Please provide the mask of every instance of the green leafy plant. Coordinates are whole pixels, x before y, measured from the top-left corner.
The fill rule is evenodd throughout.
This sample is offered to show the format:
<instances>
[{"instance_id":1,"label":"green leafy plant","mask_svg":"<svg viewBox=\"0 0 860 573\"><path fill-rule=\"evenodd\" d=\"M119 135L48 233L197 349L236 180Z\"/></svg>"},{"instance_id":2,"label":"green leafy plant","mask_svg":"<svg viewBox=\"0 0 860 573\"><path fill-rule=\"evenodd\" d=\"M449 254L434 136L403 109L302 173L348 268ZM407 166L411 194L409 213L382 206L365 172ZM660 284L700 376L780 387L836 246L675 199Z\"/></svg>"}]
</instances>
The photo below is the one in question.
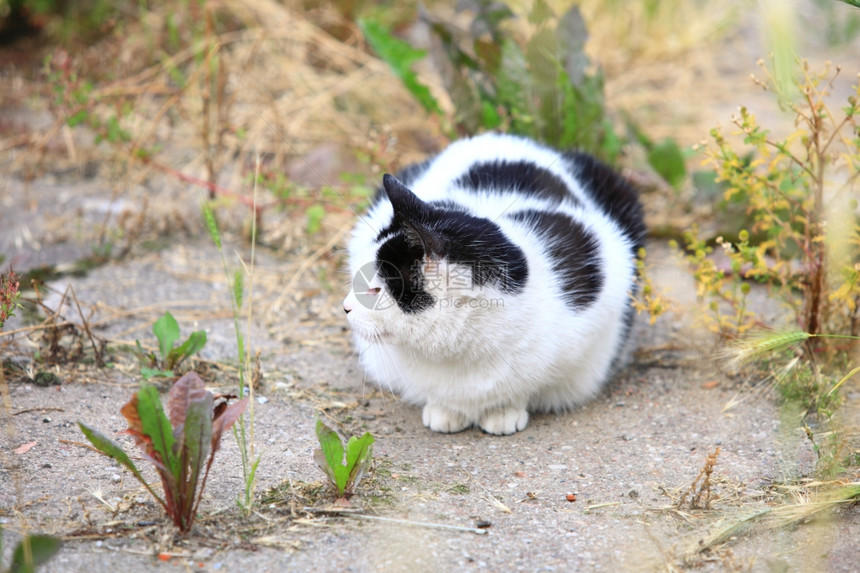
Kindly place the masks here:
<instances>
[{"instance_id":1,"label":"green leafy plant","mask_svg":"<svg viewBox=\"0 0 860 573\"><path fill-rule=\"evenodd\" d=\"M326 475L340 498L351 495L372 462L372 445L375 441L372 435L368 432L359 437L354 436L349 439L345 448L341 439L337 433L318 419L316 425L316 432L321 448L314 450L314 458L317 465Z\"/></svg>"},{"instance_id":2,"label":"green leafy plant","mask_svg":"<svg viewBox=\"0 0 860 573\"><path fill-rule=\"evenodd\" d=\"M163 498L154 491L121 446L97 431L78 421L79 428L98 451L114 459L129 470L137 478L164 509L182 533L189 531L193 523L203 490L223 433L232 426L247 405L247 399L228 404L228 400L234 396L215 396L205 388L203 381L195 372L188 372L171 387L168 400L168 414L164 412L157 389L153 386L145 386L122 407L121 413L128 423L127 432L144 452L144 457L154 465L163 485Z\"/></svg>"},{"instance_id":3,"label":"green leafy plant","mask_svg":"<svg viewBox=\"0 0 860 573\"><path fill-rule=\"evenodd\" d=\"M20 282L14 270L11 269L7 272L0 273L0 329L4 326L6 320L14 316L15 310L19 308L17 301L20 296Z\"/></svg>"},{"instance_id":4,"label":"green leafy plant","mask_svg":"<svg viewBox=\"0 0 860 573\"><path fill-rule=\"evenodd\" d=\"M713 143L706 148L707 161L716 169L719 181L726 183L725 202L744 206L752 226L739 232L735 241L719 237L712 244L694 229L685 235L687 258L695 272L699 297L709 303L712 329L734 337L762 324L760 318L748 307L749 280L764 284L792 310L799 329L812 335L823 333L860 335L860 239L860 226L856 217L857 185L860 180L860 140L856 136L860 122L860 83L839 114L827 101L839 68L815 74L801 61L800 75L791 91L801 95L795 102L786 88L780 88L770 71L763 66L767 78L758 84L777 93L779 101L796 115L796 131L785 138L777 138L758 124L753 113L744 106L732 121L745 144L754 150L752 158L737 151L731 140L718 129L711 130ZM722 249L729 265L719 266L711 255L715 248Z\"/></svg>"},{"instance_id":5,"label":"green leafy plant","mask_svg":"<svg viewBox=\"0 0 860 573\"><path fill-rule=\"evenodd\" d=\"M153 325L152 331L158 341L158 356L152 352L146 353L137 340L138 352L139 356L148 363L148 367L141 367L141 374L147 379L157 376L166 377L174 377L174 370L185 360L198 353L205 346L207 339L205 331L195 331L183 342L177 347L176 343L181 337L179 325L170 312L165 312Z\"/></svg>"},{"instance_id":6,"label":"green leafy plant","mask_svg":"<svg viewBox=\"0 0 860 573\"><path fill-rule=\"evenodd\" d=\"M32 573L38 567L46 563L60 550L62 543L59 539L46 535L25 535L23 539L16 545L13 551L10 567L4 570L8 573ZM3 554L3 542L2 527L0 527L0 558Z\"/></svg>"},{"instance_id":7,"label":"green leafy plant","mask_svg":"<svg viewBox=\"0 0 860 573\"><path fill-rule=\"evenodd\" d=\"M793 85L777 80L776 73L763 65L766 80L757 82L762 88L773 91L779 104L794 114L796 131L781 139L759 125L753 113L743 106L732 121L746 148L739 152L735 143L718 128L711 131L713 143L706 148L707 162L715 169L726 203L742 207L750 228L740 230L735 237L716 237L713 242L701 237L695 228L685 234L686 257L693 270L700 299L708 305L705 317L711 329L733 340L727 352L733 368L751 363L773 381L783 400L783 407L798 415L819 458L818 473L825 478L840 474L852 463L836 412L840 402L839 389L860 371L853 366L846 350L859 339L860 323L860 223L857 216L857 184L860 179L860 141L857 137L860 113L860 84L855 86L840 114L828 101L839 68L813 73L805 61L800 61ZM766 286L769 294L781 300L790 313L774 332L748 303L755 283ZM817 439L812 428L828 427ZM719 249L724 263L712 256Z\"/></svg>"},{"instance_id":8,"label":"green leafy plant","mask_svg":"<svg viewBox=\"0 0 860 573\"><path fill-rule=\"evenodd\" d=\"M441 55L437 62L443 73L444 84L455 108L454 124L459 133L473 133L488 129L497 129L534 138L564 149L575 147L594 154L609 162L615 162L621 150L622 140L615 132L605 110L602 72L594 67L584 51L587 34L585 24L577 7L572 7L559 18L544 0L536 1L527 17L532 30L523 42L518 42L506 26L515 15L506 5L488 0L479 0L469 4L475 15L469 30L465 32L447 21L426 16ZM370 44L404 82L406 86L428 111L438 111L439 107L426 87L418 83L413 74L405 73L425 54L406 45L379 24L364 20L362 27Z\"/></svg>"}]
</instances>

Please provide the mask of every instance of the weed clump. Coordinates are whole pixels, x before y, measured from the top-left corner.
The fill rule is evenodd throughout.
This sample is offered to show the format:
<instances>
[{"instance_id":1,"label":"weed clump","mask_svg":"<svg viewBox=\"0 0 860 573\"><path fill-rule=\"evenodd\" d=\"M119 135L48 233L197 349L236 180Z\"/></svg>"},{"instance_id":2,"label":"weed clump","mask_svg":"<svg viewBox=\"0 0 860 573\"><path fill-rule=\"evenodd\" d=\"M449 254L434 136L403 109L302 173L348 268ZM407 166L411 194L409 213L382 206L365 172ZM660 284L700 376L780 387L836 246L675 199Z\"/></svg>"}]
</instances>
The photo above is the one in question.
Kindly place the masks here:
<instances>
[{"instance_id":1,"label":"weed clump","mask_svg":"<svg viewBox=\"0 0 860 573\"><path fill-rule=\"evenodd\" d=\"M152 331L158 341L159 356L152 352L146 353L141 346L139 341L136 341L138 358L148 366L141 366L141 373L145 380L156 376L165 377L173 377L175 369L184 361L200 351L205 346L207 339L205 331L195 331L177 347L176 343L180 338L180 329L177 322L170 312L165 312L153 325Z\"/></svg>"},{"instance_id":2,"label":"weed clump","mask_svg":"<svg viewBox=\"0 0 860 573\"><path fill-rule=\"evenodd\" d=\"M760 125L751 111L743 106L732 121L745 146L740 152L719 127L711 131L712 142L705 148L706 161L716 169L717 181L725 185L724 202L744 208L747 226L731 238L719 237L712 243L700 237L696 228L685 234L686 259L694 271L699 299L707 304L706 322L712 330L733 341L724 356L734 369L749 364L763 367L787 403L798 405L804 413L802 422L819 458L818 471L827 477L840 473L852 464L844 454L846 443L834 419L840 387L860 370L851 366L848 351L860 333L860 222L857 211L858 182L860 178L860 82L839 111L829 100L841 68L828 65L822 72L813 72L805 61L800 61L794 84L782 82L760 61L766 79L754 81L761 87L774 93L780 106L794 115L795 130L786 137L778 137ZM753 283L764 285L772 296L782 301L793 319L790 326L768 331L766 321L749 307ZM817 440L811 428L823 424L830 425L826 441ZM725 263L721 263L713 251L718 250Z\"/></svg>"},{"instance_id":3,"label":"weed clump","mask_svg":"<svg viewBox=\"0 0 860 573\"><path fill-rule=\"evenodd\" d=\"M316 428L316 433L321 447L314 451L314 459L320 469L325 473L340 499L352 494L355 488L372 462L372 445L375 440L368 431L360 437L354 436L349 439L345 447L337 433L321 421L317 419Z\"/></svg>"},{"instance_id":4,"label":"weed clump","mask_svg":"<svg viewBox=\"0 0 860 573\"><path fill-rule=\"evenodd\" d=\"M189 372L174 384L169 393L167 416L163 410L157 389L153 386L145 386L122 407L121 413L128 422L127 432L144 452L144 457L155 466L163 485L163 497L158 495L150 486L121 446L97 431L78 421L80 429L98 451L114 459L128 469L144 486L165 510L179 530L184 533L191 529L207 478L223 433L231 427L245 408L248 400L241 400L228 405L229 396L215 396L205 388L202 380L195 372Z\"/></svg>"},{"instance_id":5,"label":"weed clump","mask_svg":"<svg viewBox=\"0 0 860 573\"><path fill-rule=\"evenodd\" d=\"M677 504L678 509L686 503L688 496L692 496L689 502L690 509L710 509L711 502L719 499L719 496L711 490L711 476L717 463L721 448L718 446L713 453L708 453L703 466L689 488L683 493Z\"/></svg>"},{"instance_id":6,"label":"weed clump","mask_svg":"<svg viewBox=\"0 0 860 573\"><path fill-rule=\"evenodd\" d=\"M711 131L712 142L705 149L706 161L716 169L717 181L725 184L724 199L728 204L744 205L750 226L731 240L719 236L713 245L701 237L695 228L685 234L686 256L695 273L698 297L708 303L710 328L726 336L738 337L763 324L761 318L749 308L750 281L763 284L793 312L795 325L806 334L839 333L856 336L860 330L860 233L857 217L857 185L860 178L860 141L856 137L860 115L860 84L854 86L853 93L839 114L828 101L840 67L814 74L806 62L801 62L801 74L795 86L800 99L794 100L762 63L767 78L757 84L776 93L781 106L794 113L796 130L784 138L778 138L758 124L754 114L744 106L731 120L746 146L752 147L739 152L719 127ZM712 255L718 248L729 262L727 267L719 266Z\"/></svg>"}]
</instances>

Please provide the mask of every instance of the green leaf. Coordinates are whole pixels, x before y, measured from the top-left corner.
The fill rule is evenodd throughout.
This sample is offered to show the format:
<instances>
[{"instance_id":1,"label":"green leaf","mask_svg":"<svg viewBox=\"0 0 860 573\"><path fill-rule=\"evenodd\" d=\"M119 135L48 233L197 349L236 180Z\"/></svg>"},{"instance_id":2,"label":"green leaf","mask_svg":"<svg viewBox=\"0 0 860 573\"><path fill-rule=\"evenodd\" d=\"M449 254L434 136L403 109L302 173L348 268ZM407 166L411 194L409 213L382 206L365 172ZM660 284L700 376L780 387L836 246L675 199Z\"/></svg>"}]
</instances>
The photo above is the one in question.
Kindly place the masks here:
<instances>
[{"instance_id":1,"label":"green leaf","mask_svg":"<svg viewBox=\"0 0 860 573\"><path fill-rule=\"evenodd\" d=\"M162 360L166 360L175 343L180 338L180 330L177 322L170 312L165 312L153 325L153 333L159 341L159 349Z\"/></svg>"},{"instance_id":2,"label":"green leaf","mask_svg":"<svg viewBox=\"0 0 860 573\"><path fill-rule=\"evenodd\" d=\"M151 439L153 449L160 456L161 460L173 481L170 485L174 487L179 480L179 460L174 451L174 445L175 441L171 425L163 409L157 388L153 386L145 386L137 393L138 399L138 412L141 422L143 434Z\"/></svg>"},{"instance_id":3,"label":"green leaf","mask_svg":"<svg viewBox=\"0 0 860 573\"><path fill-rule=\"evenodd\" d=\"M369 467L372 459L372 446L375 440L369 432L367 432L359 438L354 436L349 439L347 446L346 456L347 460L347 468L349 475L347 489L351 492L359 483L364 474Z\"/></svg>"},{"instance_id":4,"label":"green leaf","mask_svg":"<svg viewBox=\"0 0 860 573\"><path fill-rule=\"evenodd\" d=\"M154 377L158 377L171 378L174 376L174 372L171 370L165 370L157 369L146 367L141 367L140 372L144 379L148 380Z\"/></svg>"},{"instance_id":5,"label":"green leaf","mask_svg":"<svg viewBox=\"0 0 860 573\"><path fill-rule=\"evenodd\" d=\"M185 342L178 347L170 351L166 365L172 368L176 366L185 359L192 356L200 351L204 347L207 342L207 338L206 331L194 331Z\"/></svg>"},{"instance_id":6,"label":"green leaf","mask_svg":"<svg viewBox=\"0 0 860 573\"><path fill-rule=\"evenodd\" d=\"M860 0L840 0L843 2L850 5L855 7L860 8Z\"/></svg>"},{"instance_id":7,"label":"green leaf","mask_svg":"<svg viewBox=\"0 0 860 573\"><path fill-rule=\"evenodd\" d=\"M130 458L122 448L116 443L96 430L89 427L81 422L78 422L79 428L91 444L100 452L112 458L125 467L148 489L153 496L161 505L166 507L164 501L151 489Z\"/></svg>"},{"instance_id":8,"label":"green leaf","mask_svg":"<svg viewBox=\"0 0 860 573\"><path fill-rule=\"evenodd\" d=\"M412 69L412 64L426 57L426 51L416 49L407 43L391 35L390 31L377 22L366 19L361 19L357 22L369 44L382 60L386 62L401 80L410 92L428 112L441 113L441 109L429 89L418 81L416 73Z\"/></svg>"},{"instance_id":9,"label":"green leaf","mask_svg":"<svg viewBox=\"0 0 860 573\"><path fill-rule=\"evenodd\" d=\"M316 432L321 448L315 451L315 460L317 464L326 474L337 489L338 495L343 496L349 473L343 465L344 448L341 440L337 433L318 419L316 426Z\"/></svg>"},{"instance_id":10,"label":"green leaf","mask_svg":"<svg viewBox=\"0 0 860 573\"><path fill-rule=\"evenodd\" d=\"M684 180L686 176L686 167L682 151L674 139L668 138L653 146L649 151L647 158L649 163L661 177L674 187L678 187Z\"/></svg>"},{"instance_id":11,"label":"green leaf","mask_svg":"<svg viewBox=\"0 0 860 573\"><path fill-rule=\"evenodd\" d=\"M25 537L15 548L9 573L29 573L34 572L35 568L45 563L49 560L60 550L62 543L59 539L46 535L30 535ZM26 545L29 545L29 551L25 551Z\"/></svg>"}]
</instances>

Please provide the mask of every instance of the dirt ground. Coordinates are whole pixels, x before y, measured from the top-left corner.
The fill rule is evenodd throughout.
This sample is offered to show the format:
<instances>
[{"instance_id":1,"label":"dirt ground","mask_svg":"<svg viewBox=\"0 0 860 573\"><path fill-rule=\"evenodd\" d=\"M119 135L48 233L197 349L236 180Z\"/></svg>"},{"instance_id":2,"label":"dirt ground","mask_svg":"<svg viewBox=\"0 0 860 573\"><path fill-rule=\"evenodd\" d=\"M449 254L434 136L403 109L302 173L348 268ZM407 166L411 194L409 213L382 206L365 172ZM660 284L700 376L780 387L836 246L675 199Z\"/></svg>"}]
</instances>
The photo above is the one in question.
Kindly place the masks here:
<instances>
[{"instance_id":1,"label":"dirt ground","mask_svg":"<svg viewBox=\"0 0 860 573\"><path fill-rule=\"evenodd\" d=\"M693 280L664 242L654 239L648 248L654 282L669 291L675 309L650 327L643 316L635 331L639 347L632 361L594 401L566 414L533 416L525 432L502 438L471 430L452 435L435 434L422 426L420 411L366 382L353 353L340 303L350 279L343 272L345 236L356 215L342 207L326 214L320 234L305 236L302 216L275 208L265 211L246 303L253 310L246 345L258 356L262 377L253 400L254 444L261 457L254 510L246 515L236 504L243 487L239 452L233 436L224 436L192 533L180 537L136 480L112 461L85 447L79 420L111 436L127 427L118 410L140 386L139 364L128 350L136 341L153 347L152 321L169 309L185 334L205 328L209 340L195 365L212 388L228 392L236 389L236 341L223 262L201 223L199 190L162 173L128 182L108 164L59 161L31 179L13 168L23 152L14 150L0 160L9 170L0 179L0 254L21 273L49 265L54 271L38 294L64 330L33 327L46 317L21 311L0 332L0 349L9 390L0 409L0 524L4 529L4 564L21 532L47 532L63 538L63 549L42 571L162 570L345 571L856 571L860 516L857 506L844 506L787 529L756 524L711 543L727 526L784 500L787 486L814 486L816 455L792 408L782 405L769 384L728 373L713 353L714 341L697 323ZM373 469L360 484L348 510L335 505L313 460L315 416L321 416L347 437L370 430L376 438ZM230 274L251 258L241 211L235 205L219 208ZM738 100L764 99L752 85L715 94L698 116L699 127L725 121ZM676 134L682 122L696 135L681 142L690 145L707 132L690 128L687 119L703 101L695 83L671 89L687 95L676 103L679 115L657 129ZM707 457L719 448L708 509L691 507L692 487ZM745 46L736 59L728 58L721 71L735 80L752 72L759 45ZM845 427L860 425L860 391L848 390L841 410ZM639 93L620 75L606 87L610 98L634 104ZM30 126L50 123L43 113L20 106L3 112ZM653 90L672 83L672 68L655 69ZM104 232L112 233L113 252L102 258L93 245L104 244ZM96 366L92 348L106 340L105 367ZM670 216L652 201L649 217L653 226ZM56 374L47 387L35 383L39 372ZM756 305L767 314L778 311L762 297ZM129 437L119 437L129 453L136 453Z\"/></svg>"}]
</instances>

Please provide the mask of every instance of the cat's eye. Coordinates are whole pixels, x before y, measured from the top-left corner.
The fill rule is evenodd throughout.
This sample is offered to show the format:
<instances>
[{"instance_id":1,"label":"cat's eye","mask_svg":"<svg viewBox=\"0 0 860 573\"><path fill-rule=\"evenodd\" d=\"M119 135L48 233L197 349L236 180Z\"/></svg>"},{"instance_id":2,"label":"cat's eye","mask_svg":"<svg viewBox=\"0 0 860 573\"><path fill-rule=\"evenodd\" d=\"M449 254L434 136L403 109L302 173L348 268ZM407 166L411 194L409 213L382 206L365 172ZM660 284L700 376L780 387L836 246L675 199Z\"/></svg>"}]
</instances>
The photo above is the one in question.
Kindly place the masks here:
<instances>
[{"instance_id":1,"label":"cat's eye","mask_svg":"<svg viewBox=\"0 0 860 573\"><path fill-rule=\"evenodd\" d=\"M375 295L380 293L381 289L380 287L375 287L371 288L368 288L367 293L368 294Z\"/></svg>"}]
</instances>

